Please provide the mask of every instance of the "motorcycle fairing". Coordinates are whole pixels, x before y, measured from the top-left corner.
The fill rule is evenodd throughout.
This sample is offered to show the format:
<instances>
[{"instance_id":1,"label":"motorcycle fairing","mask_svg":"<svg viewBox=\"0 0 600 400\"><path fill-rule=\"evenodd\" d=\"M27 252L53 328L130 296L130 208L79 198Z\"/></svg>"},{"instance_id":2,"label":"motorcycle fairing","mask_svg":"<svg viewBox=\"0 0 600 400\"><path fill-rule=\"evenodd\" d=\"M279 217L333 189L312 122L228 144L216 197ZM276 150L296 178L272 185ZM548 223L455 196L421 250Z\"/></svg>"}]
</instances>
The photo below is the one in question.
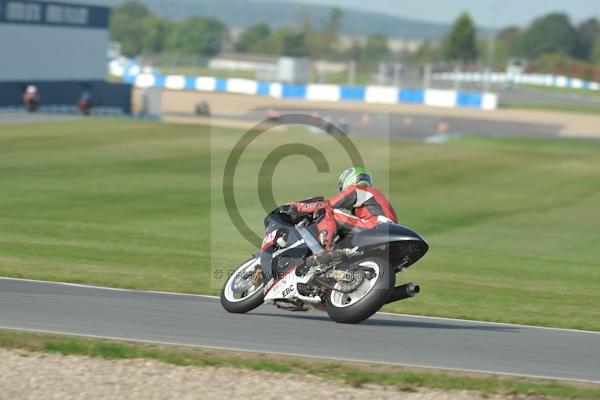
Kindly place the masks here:
<instances>
[{"instance_id":1,"label":"motorcycle fairing","mask_svg":"<svg viewBox=\"0 0 600 400\"><path fill-rule=\"evenodd\" d=\"M296 268L294 267L288 271L278 280L271 279L269 283L265 286L264 297L264 302L272 304L275 300L288 299L292 299L296 297L297 283Z\"/></svg>"},{"instance_id":2,"label":"motorcycle fairing","mask_svg":"<svg viewBox=\"0 0 600 400\"><path fill-rule=\"evenodd\" d=\"M374 228L357 232L351 235L351 242L353 247L357 247L364 250L382 247L381 251L387 252L387 256L391 265L401 268L406 268L420 259L428 250L428 245L422 237L415 232L399 224L387 223L383 223Z\"/></svg>"}]
</instances>

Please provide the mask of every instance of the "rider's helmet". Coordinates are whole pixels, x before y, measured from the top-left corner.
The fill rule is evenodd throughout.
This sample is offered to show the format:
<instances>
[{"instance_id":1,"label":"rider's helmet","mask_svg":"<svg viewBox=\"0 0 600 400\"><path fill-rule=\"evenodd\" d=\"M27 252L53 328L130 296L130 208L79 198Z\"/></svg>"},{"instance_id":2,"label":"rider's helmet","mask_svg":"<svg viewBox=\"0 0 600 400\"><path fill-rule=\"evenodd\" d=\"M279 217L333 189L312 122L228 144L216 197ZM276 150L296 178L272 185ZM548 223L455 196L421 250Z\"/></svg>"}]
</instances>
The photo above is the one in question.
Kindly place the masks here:
<instances>
[{"instance_id":1,"label":"rider's helmet","mask_svg":"<svg viewBox=\"0 0 600 400\"><path fill-rule=\"evenodd\" d=\"M363 185L372 186L372 177L370 173L363 167L352 167L344 171L340 176L338 183L338 188L340 192L352 185Z\"/></svg>"}]
</instances>

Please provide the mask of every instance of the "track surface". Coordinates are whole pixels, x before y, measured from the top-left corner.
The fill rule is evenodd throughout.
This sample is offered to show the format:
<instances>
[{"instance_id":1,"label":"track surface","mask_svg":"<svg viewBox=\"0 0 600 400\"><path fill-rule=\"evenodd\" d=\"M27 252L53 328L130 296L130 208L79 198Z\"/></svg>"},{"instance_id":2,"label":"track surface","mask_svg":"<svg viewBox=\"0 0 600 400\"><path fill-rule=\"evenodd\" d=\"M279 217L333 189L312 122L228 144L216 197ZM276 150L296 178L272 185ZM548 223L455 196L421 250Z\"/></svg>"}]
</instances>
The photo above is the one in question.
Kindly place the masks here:
<instances>
[{"instance_id":1,"label":"track surface","mask_svg":"<svg viewBox=\"0 0 600 400\"><path fill-rule=\"evenodd\" d=\"M324 313L290 313L264 305L248 315L231 315L222 310L218 300L212 297L122 290L0 278L0 328L14 328L190 345L396 364L564 379L600 382L600 333L482 322L385 314L378 314L361 325L344 325L331 322Z\"/></svg>"},{"instance_id":2,"label":"track surface","mask_svg":"<svg viewBox=\"0 0 600 400\"><path fill-rule=\"evenodd\" d=\"M28 113L24 111L18 112L4 112L0 112L0 125L7 125L29 123L36 123L57 122L77 120L82 118L84 118L78 115L56 114L38 112L34 113Z\"/></svg>"},{"instance_id":3,"label":"track surface","mask_svg":"<svg viewBox=\"0 0 600 400\"><path fill-rule=\"evenodd\" d=\"M392 139L413 140L422 140L431 135L436 133L440 124L445 124L447 128L447 133L462 135L508 136L551 137L559 137L563 126L554 124L531 123L508 121L498 121L474 118L427 115L413 115L408 118L406 114L398 113L369 113L370 117L368 124L361 123L363 112L328 109L319 109L319 116L325 120L332 123L342 130L342 120L348 126L347 134L365 137L379 137ZM266 109L256 109L238 118L257 122L265 118ZM295 113L311 115L311 111L301 108L286 108L281 110L284 114ZM230 115L229 118L237 118Z\"/></svg>"}]
</instances>

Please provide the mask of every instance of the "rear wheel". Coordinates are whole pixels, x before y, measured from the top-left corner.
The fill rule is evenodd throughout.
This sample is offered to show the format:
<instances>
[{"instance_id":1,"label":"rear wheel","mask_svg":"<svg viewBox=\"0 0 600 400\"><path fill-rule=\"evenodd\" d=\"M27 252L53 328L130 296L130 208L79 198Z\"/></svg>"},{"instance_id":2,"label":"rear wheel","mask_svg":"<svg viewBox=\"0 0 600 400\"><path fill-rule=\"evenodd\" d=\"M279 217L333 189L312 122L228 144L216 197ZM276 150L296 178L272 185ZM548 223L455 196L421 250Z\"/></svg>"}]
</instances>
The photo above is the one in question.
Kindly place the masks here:
<instances>
[{"instance_id":1,"label":"rear wheel","mask_svg":"<svg viewBox=\"0 0 600 400\"><path fill-rule=\"evenodd\" d=\"M258 285L254 285L252 278L257 267L261 267L258 259L252 258L241 265L227 280L221 292L220 298L223 308L230 313L246 313L260 306L263 302L263 293L264 283L262 280Z\"/></svg>"},{"instance_id":2,"label":"rear wheel","mask_svg":"<svg viewBox=\"0 0 600 400\"><path fill-rule=\"evenodd\" d=\"M363 269L371 271L371 279L365 278L363 281L356 289L349 293L344 293L335 290L331 290L327 293L326 300L326 309L329 316L335 321L341 323L358 323L368 318L378 311L386 302L389 291L395 285L395 274L390 270L389 263L385 260L381 258L369 258L358 263ZM339 281L334 287L338 289L342 286Z\"/></svg>"}]
</instances>

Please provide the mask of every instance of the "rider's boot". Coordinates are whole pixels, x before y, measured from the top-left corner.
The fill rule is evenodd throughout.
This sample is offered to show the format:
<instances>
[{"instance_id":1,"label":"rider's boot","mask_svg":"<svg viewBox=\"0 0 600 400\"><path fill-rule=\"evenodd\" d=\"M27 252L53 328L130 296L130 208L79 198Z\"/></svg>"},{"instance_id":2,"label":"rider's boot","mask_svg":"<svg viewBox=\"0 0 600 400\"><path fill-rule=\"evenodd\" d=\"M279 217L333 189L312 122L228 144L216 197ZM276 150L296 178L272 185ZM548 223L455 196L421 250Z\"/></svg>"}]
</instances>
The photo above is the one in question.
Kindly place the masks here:
<instances>
[{"instance_id":1,"label":"rider's boot","mask_svg":"<svg viewBox=\"0 0 600 400\"><path fill-rule=\"evenodd\" d=\"M262 282L264 278L263 271L261 266L257 266L254 271L253 275L252 276L252 282L255 287L260 285Z\"/></svg>"},{"instance_id":2,"label":"rider's boot","mask_svg":"<svg viewBox=\"0 0 600 400\"><path fill-rule=\"evenodd\" d=\"M324 251L315 255L310 256L307 260L307 264L311 266L318 265L327 266L335 262L342 261L345 255L344 250L340 249Z\"/></svg>"},{"instance_id":3,"label":"rider's boot","mask_svg":"<svg viewBox=\"0 0 600 400\"><path fill-rule=\"evenodd\" d=\"M311 269L315 269L319 267L326 267L335 262L342 261L346 255L346 251L342 249L338 250L334 250L324 251L323 252L310 256L304 261L299 264L296 269L296 275L300 276L307 274Z\"/></svg>"}]
</instances>

